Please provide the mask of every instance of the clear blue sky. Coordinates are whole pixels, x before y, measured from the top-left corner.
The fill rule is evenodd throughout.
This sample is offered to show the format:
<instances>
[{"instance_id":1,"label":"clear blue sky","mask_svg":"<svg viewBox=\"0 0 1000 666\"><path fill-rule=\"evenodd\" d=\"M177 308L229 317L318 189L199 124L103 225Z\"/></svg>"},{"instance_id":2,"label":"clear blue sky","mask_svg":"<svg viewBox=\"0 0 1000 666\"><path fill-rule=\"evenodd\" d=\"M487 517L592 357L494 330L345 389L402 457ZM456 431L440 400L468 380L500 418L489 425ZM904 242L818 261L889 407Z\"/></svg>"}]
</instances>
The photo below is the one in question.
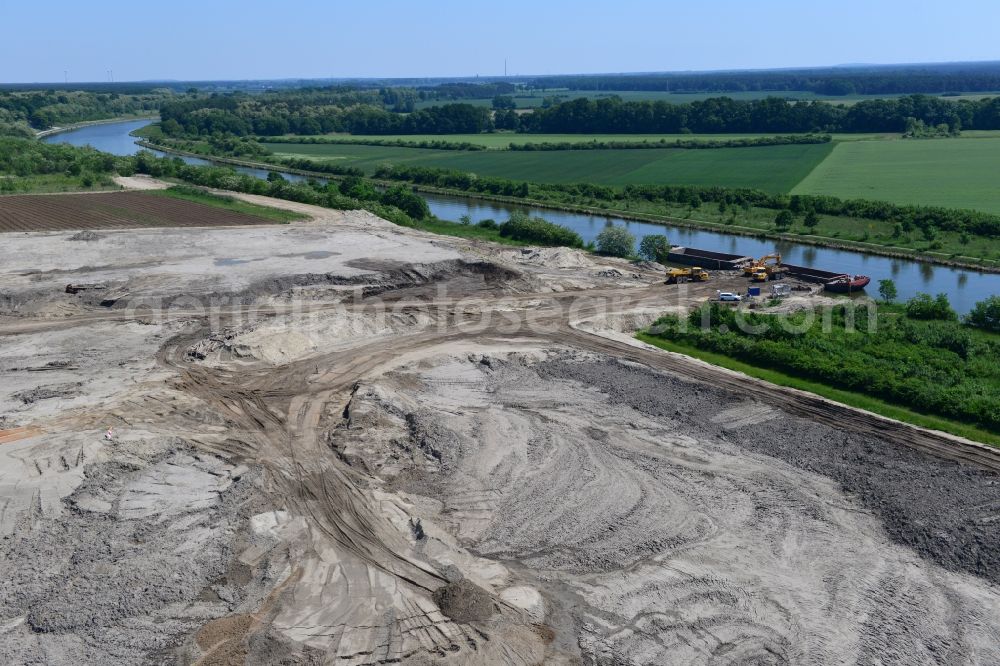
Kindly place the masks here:
<instances>
[{"instance_id":1,"label":"clear blue sky","mask_svg":"<svg viewBox=\"0 0 1000 666\"><path fill-rule=\"evenodd\" d=\"M835 3L800 0L609 1L523 0L427 0L283 1L235 0L174 0L148 3L56 1L45 4L0 0L3 25L0 41L0 82L62 81L66 69L71 81L103 81L113 69L115 80L445 76L499 75L506 55L511 74L695 70L786 67L862 63L929 62L1000 59L1000 1L976 0L951 4L921 0L841 0Z\"/></svg>"}]
</instances>

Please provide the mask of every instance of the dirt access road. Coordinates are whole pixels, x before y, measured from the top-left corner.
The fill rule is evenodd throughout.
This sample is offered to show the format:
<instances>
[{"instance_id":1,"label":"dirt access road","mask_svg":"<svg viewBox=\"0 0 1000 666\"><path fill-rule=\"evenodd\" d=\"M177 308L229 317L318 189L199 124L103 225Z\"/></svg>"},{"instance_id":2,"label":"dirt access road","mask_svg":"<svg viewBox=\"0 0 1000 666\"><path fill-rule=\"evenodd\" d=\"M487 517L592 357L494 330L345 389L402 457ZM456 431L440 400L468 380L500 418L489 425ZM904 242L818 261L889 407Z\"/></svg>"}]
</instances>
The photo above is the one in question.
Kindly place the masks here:
<instances>
[{"instance_id":1,"label":"dirt access road","mask_svg":"<svg viewBox=\"0 0 1000 666\"><path fill-rule=\"evenodd\" d=\"M739 289L739 277L719 275L708 286L664 287L655 269L563 250L511 249L418 234L368 216L250 198L311 213L315 220L281 227L106 232L86 243L55 233L20 236L1 276L0 367L8 380L0 396L1 429L26 428L0 445L0 561L11 576L0 584L0 655L6 663L578 663L995 663L1000 655L1000 510L995 453L636 344L628 334L666 310L683 310L719 289ZM59 284L101 280L115 297L110 305L60 292Z\"/></svg>"}]
</instances>

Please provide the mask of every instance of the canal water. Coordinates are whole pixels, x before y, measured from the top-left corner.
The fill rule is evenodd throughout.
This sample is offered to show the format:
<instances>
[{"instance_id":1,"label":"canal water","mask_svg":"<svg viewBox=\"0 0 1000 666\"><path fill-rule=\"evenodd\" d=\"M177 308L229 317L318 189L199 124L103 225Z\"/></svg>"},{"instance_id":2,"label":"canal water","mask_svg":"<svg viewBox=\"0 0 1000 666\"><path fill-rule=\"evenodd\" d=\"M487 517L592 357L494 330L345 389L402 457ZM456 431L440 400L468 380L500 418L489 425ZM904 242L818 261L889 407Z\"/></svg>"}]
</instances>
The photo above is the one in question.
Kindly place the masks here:
<instances>
[{"instance_id":1,"label":"canal water","mask_svg":"<svg viewBox=\"0 0 1000 666\"><path fill-rule=\"evenodd\" d=\"M791 242L768 240L716 232L627 220L610 216L591 215L513 205L452 196L422 193L434 215L441 219L456 221L467 214L475 223L486 218L504 222L516 209L575 230L586 241L593 240L602 229L612 224L626 227L639 240L648 234L665 234L672 244L756 257L778 251L787 263L852 274L864 274L873 278L868 290L871 295L877 295L877 280L891 278L896 282L900 299L907 299L919 292L946 293L955 309L961 313L968 312L976 302L1000 292L1000 275L935 265L924 262L891 258L854 251L825 248ZM130 155L141 149L129 133L148 124L149 119L89 126L45 137L44 141L53 143L66 142L75 145L90 145L99 150L119 155ZM237 171L263 178L268 174L266 170L237 167ZM181 157L188 164L210 164L206 159ZM287 179L294 181L306 180L302 176L284 174Z\"/></svg>"}]
</instances>

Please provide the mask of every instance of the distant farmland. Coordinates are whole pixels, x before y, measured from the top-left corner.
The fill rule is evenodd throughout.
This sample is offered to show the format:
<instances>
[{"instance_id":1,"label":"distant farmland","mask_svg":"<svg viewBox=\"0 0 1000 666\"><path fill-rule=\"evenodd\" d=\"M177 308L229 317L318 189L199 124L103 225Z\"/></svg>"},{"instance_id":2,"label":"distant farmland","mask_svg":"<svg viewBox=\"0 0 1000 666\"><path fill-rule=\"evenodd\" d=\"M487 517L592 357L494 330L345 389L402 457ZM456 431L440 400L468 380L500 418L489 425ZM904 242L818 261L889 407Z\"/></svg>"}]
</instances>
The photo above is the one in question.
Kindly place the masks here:
<instances>
[{"instance_id":1,"label":"distant farmland","mask_svg":"<svg viewBox=\"0 0 1000 666\"><path fill-rule=\"evenodd\" d=\"M268 144L269 148L279 157L299 157L357 167L371 173L380 164L402 164L452 169L509 179L556 183L583 182L612 185L660 183L749 187L775 192L788 192L831 152L832 144L809 144L699 150L665 149L522 152L494 151L473 152L340 144Z\"/></svg>"},{"instance_id":2,"label":"distant farmland","mask_svg":"<svg viewBox=\"0 0 1000 666\"><path fill-rule=\"evenodd\" d=\"M860 198L891 201L895 203L976 209L1000 214L1000 138L947 138L941 139L889 141L867 141L838 144L829 156L824 160L791 191L798 194L820 194L848 198Z\"/></svg>"},{"instance_id":3,"label":"distant farmland","mask_svg":"<svg viewBox=\"0 0 1000 666\"><path fill-rule=\"evenodd\" d=\"M892 203L964 208L1000 213L1000 132L971 132L961 138L902 139L896 134L849 135L846 141L836 134L832 143L735 148L689 149L656 148L604 150L515 152L503 150L459 151L371 145L266 143L280 157L300 157L358 167L370 174L379 164L405 164L461 170L481 175L541 182L587 182L610 185L659 183L751 187L774 192L885 200ZM360 139L473 141L499 150L513 141L659 141L662 135L555 135L485 134L477 135L354 137ZM668 139L725 139L758 135L671 135Z\"/></svg>"}]
</instances>

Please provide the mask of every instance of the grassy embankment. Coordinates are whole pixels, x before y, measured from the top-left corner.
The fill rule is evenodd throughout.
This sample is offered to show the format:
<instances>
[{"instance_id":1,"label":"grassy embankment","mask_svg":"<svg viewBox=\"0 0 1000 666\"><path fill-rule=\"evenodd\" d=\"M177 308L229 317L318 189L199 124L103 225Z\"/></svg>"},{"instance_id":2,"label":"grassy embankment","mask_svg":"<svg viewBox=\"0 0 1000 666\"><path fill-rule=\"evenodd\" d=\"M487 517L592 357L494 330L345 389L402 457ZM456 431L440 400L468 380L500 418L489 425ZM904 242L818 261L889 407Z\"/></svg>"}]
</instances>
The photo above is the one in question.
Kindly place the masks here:
<instances>
[{"instance_id":1,"label":"grassy embankment","mask_svg":"<svg viewBox=\"0 0 1000 666\"><path fill-rule=\"evenodd\" d=\"M1000 360L1000 336L946 321L911 320L900 306L881 306L876 326L869 330L860 314L858 330L845 330L844 320L834 316L832 327L824 331L819 320L800 334L781 333L776 326L757 336L744 332L730 320L733 311L712 314L712 325L707 332L696 325L682 326L679 319L665 316L654 329L637 334L638 339L669 351L678 352L782 386L791 387L905 422L942 431L999 447L1000 381L991 370ZM749 314L750 323L774 322L774 315Z\"/></svg>"},{"instance_id":2,"label":"grassy embankment","mask_svg":"<svg viewBox=\"0 0 1000 666\"><path fill-rule=\"evenodd\" d=\"M177 185L164 190L149 190L150 194L184 200L257 217L284 224L297 220L308 219L308 215L292 211L253 204L231 197L214 194L194 187L183 185Z\"/></svg>"}]
</instances>

